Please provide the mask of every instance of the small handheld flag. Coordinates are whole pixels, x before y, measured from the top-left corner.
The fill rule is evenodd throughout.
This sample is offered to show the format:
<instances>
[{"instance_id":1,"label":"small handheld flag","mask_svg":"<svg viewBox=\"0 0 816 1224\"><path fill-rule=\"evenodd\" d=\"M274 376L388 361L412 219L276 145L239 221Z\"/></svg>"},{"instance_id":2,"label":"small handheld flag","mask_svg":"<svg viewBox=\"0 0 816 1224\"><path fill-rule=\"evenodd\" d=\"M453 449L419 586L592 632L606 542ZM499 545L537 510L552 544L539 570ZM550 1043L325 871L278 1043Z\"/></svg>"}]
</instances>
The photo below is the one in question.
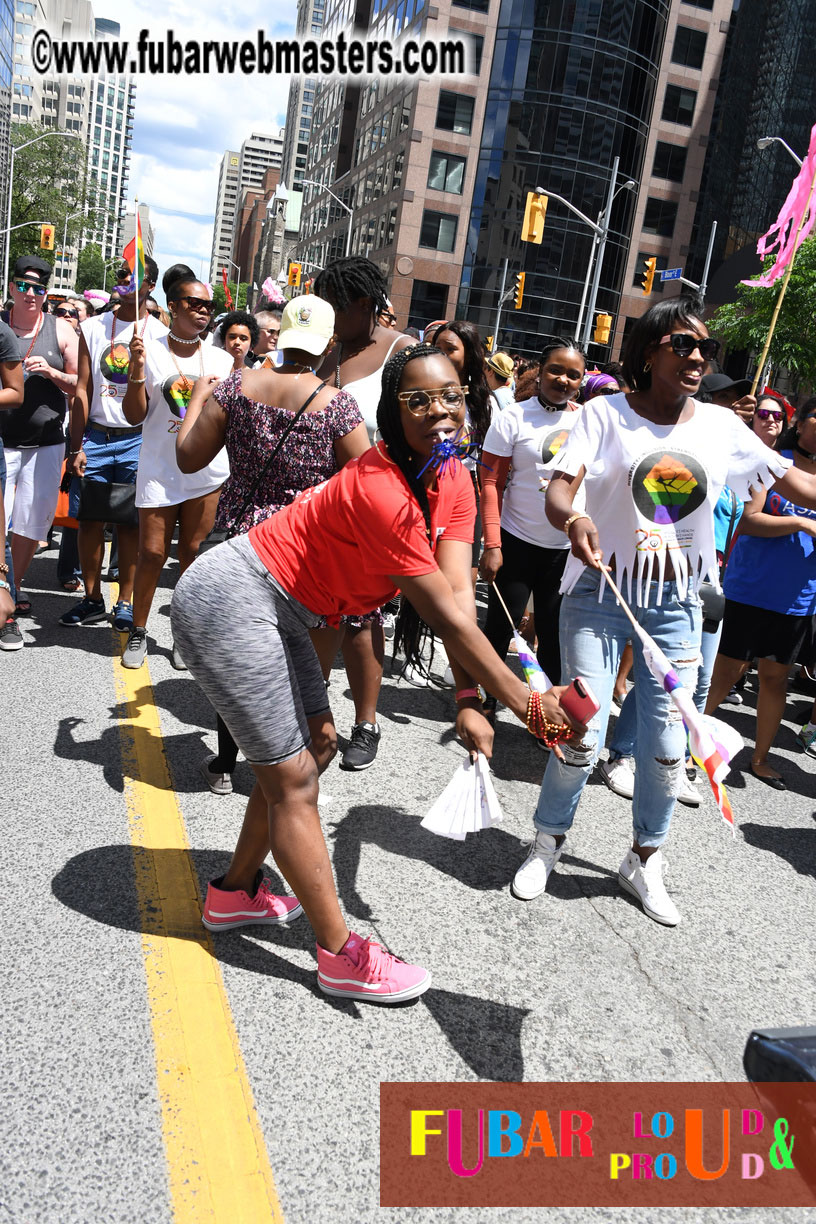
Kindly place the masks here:
<instances>
[{"instance_id":1,"label":"small handheld flag","mask_svg":"<svg viewBox=\"0 0 816 1224\"><path fill-rule=\"evenodd\" d=\"M233 308L233 301L229 287L226 268L222 268L222 279L227 305L231 311Z\"/></svg>"},{"instance_id":2,"label":"small handheld flag","mask_svg":"<svg viewBox=\"0 0 816 1224\"><path fill-rule=\"evenodd\" d=\"M145 275L145 259L140 220L138 200L135 200L135 231L134 238L124 247L123 258L131 272L131 279L126 286L119 286L120 293L128 293L135 289L136 307L136 316L137 322L139 317L139 286L144 283Z\"/></svg>"}]
</instances>

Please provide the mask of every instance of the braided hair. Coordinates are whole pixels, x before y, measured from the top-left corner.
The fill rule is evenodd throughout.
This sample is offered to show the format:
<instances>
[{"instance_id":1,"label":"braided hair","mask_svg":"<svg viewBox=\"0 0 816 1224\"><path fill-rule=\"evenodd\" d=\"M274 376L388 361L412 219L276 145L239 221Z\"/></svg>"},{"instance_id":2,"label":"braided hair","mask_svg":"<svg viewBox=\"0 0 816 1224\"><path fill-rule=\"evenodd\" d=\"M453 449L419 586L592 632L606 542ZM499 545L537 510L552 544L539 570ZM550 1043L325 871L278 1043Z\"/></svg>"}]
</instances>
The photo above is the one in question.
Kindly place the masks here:
<instances>
[{"instance_id":1,"label":"braided hair","mask_svg":"<svg viewBox=\"0 0 816 1224\"><path fill-rule=\"evenodd\" d=\"M372 298L374 318L389 308L386 282L377 265L363 257L354 256L338 259L320 272L315 279L313 287L315 293L332 304L337 312L347 309L354 302L365 297Z\"/></svg>"},{"instance_id":2,"label":"braided hair","mask_svg":"<svg viewBox=\"0 0 816 1224\"><path fill-rule=\"evenodd\" d=\"M403 475L422 512L429 545L431 544L431 527L430 508L426 488L419 473L424 464L423 459L412 451L406 442L401 419L400 404L397 395L404 370L412 360L445 355L433 345L424 343L401 350L388 359L383 367L381 395L377 410L377 425L388 450L388 455ZM433 634L403 594L395 630L394 649L404 651L407 666L411 665L424 672L421 654L423 645L430 635L431 643L431 660L433 656Z\"/></svg>"},{"instance_id":3,"label":"braided hair","mask_svg":"<svg viewBox=\"0 0 816 1224\"><path fill-rule=\"evenodd\" d=\"M436 344L441 334L447 330L460 339L464 350L465 360L464 378L468 389L468 413L475 435L473 439L482 445L491 421L491 396L484 372L484 350L478 330L473 323L465 321L456 320L441 324L428 339L431 344Z\"/></svg>"}]
</instances>

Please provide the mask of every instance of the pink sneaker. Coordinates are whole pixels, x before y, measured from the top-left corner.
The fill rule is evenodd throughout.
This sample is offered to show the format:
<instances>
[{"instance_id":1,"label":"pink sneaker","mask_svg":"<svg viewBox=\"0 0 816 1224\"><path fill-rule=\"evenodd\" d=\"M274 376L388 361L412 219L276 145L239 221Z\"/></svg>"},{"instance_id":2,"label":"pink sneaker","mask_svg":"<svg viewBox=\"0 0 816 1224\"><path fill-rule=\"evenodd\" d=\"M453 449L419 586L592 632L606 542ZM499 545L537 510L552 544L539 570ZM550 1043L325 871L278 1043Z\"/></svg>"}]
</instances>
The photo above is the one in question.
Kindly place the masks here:
<instances>
[{"instance_id":1,"label":"pink sneaker","mask_svg":"<svg viewBox=\"0 0 816 1224\"><path fill-rule=\"evenodd\" d=\"M302 914L302 907L295 896L279 896L271 893L268 880L261 876L254 897L242 890L228 891L218 888L223 876L209 883L202 919L203 925L210 930L229 930L245 926L278 924L292 921Z\"/></svg>"},{"instance_id":2,"label":"pink sneaker","mask_svg":"<svg viewBox=\"0 0 816 1224\"><path fill-rule=\"evenodd\" d=\"M431 974L421 966L409 964L393 956L370 938L365 940L352 932L342 950L335 956L317 944L318 984L323 992L329 995L389 1004L414 998L424 993L431 985Z\"/></svg>"}]
</instances>

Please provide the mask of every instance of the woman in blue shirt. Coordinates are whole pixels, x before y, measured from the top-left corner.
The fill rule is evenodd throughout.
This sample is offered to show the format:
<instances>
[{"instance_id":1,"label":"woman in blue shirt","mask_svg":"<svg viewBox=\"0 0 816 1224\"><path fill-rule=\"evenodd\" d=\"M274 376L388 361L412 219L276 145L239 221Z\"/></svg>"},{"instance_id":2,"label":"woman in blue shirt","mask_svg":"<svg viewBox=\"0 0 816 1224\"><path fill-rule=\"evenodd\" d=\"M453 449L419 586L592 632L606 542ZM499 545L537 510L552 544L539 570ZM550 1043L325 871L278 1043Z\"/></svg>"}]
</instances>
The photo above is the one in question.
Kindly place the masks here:
<instances>
[{"instance_id":1,"label":"woman in blue shirt","mask_svg":"<svg viewBox=\"0 0 816 1224\"><path fill-rule=\"evenodd\" d=\"M745 507L741 523L741 533L728 564L724 584L726 603L721 643L711 683L707 712L713 713L733 685L748 668L755 657L758 661L759 689L755 746L751 761L751 773L775 789L785 790L785 781L767 759L785 709L789 669L802 650L810 647L813 616L816 612L816 511L795 505L777 491L759 492ZM816 398L809 399L798 411L778 447L782 454L793 459L794 466L810 474L816 473Z\"/></svg>"}]
</instances>

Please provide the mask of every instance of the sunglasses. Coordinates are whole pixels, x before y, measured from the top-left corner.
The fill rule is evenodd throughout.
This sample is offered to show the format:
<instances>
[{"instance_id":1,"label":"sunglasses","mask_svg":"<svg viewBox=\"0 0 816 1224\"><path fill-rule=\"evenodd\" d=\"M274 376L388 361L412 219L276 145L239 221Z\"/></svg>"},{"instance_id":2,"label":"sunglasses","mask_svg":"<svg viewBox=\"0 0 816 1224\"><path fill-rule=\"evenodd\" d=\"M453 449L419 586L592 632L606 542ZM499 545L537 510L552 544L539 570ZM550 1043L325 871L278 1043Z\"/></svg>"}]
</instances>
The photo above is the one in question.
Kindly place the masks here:
<instances>
[{"instance_id":1,"label":"sunglasses","mask_svg":"<svg viewBox=\"0 0 816 1224\"><path fill-rule=\"evenodd\" d=\"M683 358L688 357L697 349L704 360L709 361L716 358L720 350L720 342L710 337L704 339L692 334L680 333L675 333L664 337L659 341L660 345L669 344L676 355Z\"/></svg>"},{"instance_id":2,"label":"sunglasses","mask_svg":"<svg viewBox=\"0 0 816 1224\"><path fill-rule=\"evenodd\" d=\"M56 317L65 318L71 318L78 319L78 313L76 310L64 309L59 309L54 312Z\"/></svg>"},{"instance_id":3,"label":"sunglasses","mask_svg":"<svg viewBox=\"0 0 816 1224\"><path fill-rule=\"evenodd\" d=\"M765 421L769 419L769 418L777 422L781 422L785 419L785 415L783 411L757 408L754 413L760 420Z\"/></svg>"},{"instance_id":4,"label":"sunglasses","mask_svg":"<svg viewBox=\"0 0 816 1224\"><path fill-rule=\"evenodd\" d=\"M22 294L26 294L28 290L31 290L35 296L44 296L47 291L46 287L38 284L33 284L29 282L19 280L14 282L15 288Z\"/></svg>"},{"instance_id":5,"label":"sunglasses","mask_svg":"<svg viewBox=\"0 0 816 1224\"><path fill-rule=\"evenodd\" d=\"M457 410L463 406L467 392L467 387L448 386L443 388L402 392L397 393L397 398L408 410L411 414L417 417L422 417L428 414L434 400L446 409Z\"/></svg>"},{"instance_id":6,"label":"sunglasses","mask_svg":"<svg viewBox=\"0 0 816 1224\"><path fill-rule=\"evenodd\" d=\"M214 301L209 299L202 299L195 297L185 296L178 299L180 301L186 302L191 309L204 309L211 314L214 310L216 305Z\"/></svg>"}]
</instances>

